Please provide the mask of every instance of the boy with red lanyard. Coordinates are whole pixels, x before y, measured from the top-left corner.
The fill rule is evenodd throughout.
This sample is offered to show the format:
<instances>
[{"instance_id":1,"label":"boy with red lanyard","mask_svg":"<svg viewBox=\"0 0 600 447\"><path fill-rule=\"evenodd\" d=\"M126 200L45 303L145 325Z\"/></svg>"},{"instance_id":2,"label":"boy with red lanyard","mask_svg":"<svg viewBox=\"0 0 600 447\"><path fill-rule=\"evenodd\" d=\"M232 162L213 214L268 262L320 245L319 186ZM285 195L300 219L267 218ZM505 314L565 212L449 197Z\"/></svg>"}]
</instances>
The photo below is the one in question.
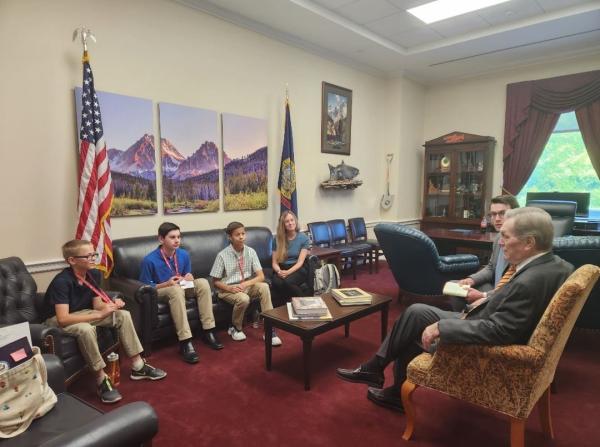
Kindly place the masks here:
<instances>
[{"instance_id":1,"label":"boy with red lanyard","mask_svg":"<svg viewBox=\"0 0 600 447\"><path fill-rule=\"evenodd\" d=\"M159 380L166 376L165 372L146 363L140 356L143 349L135 331L129 312L122 309L124 302L118 298L113 301L99 286L101 276L95 265L97 255L89 241L71 240L62 246L63 257L69 266L56 276L49 285L44 298L47 316L46 324L60 328L76 337L80 350L90 369L95 373L99 396L104 403L113 403L121 400L122 396L114 387L104 370L106 365L99 351L95 326L108 327L117 327L121 344L127 356L131 358L132 368L130 379L135 380Z\"/></svg>"},{"instance_id":2,"label":"boy with red lanyard","mask_svg":"<svg viewBox=\"0 0 600 447\"><path fill-rule=\"evenodd\" d=\"M204 331L203 341L216 351L224 348L214 333L215 323L210 285L207 280L203 278L194 279L191 270L191 263L189 255L186 250L180 248L182 238L180 229L175 223L165 222L158 227L158 237L160 245L146 256L142 262L139 281L157 288L158 299L168 303L171 315L176 331L180 346L180 353L184 361L191 364L199 362L198 356L192 344L192 334L187 316L185 291L182 286L186 283L192 287L197 303L202 327Z\"/></svg>"},{"instance_id":3,"label":"boy with red lanyard","mask_svg":"<svg viewBox=\"0 0 600 447\"><path fill-rule=\"evenodd\" d=\"M244 314L251 300L260 300L261 311L265 311L273 308L268 284L264 282L264 274L258 257L254 249L245 245L246 234L244 225L239 222L231 222L225 230L231 243L217 255L210 274L215 286L219 290L218 297L223 300L233 305L232 326L227 331L234 341L243 341L247 338L242 329ZM273 330L272 346L280 346L282 342Z\"/></svg>"}]
</instances>

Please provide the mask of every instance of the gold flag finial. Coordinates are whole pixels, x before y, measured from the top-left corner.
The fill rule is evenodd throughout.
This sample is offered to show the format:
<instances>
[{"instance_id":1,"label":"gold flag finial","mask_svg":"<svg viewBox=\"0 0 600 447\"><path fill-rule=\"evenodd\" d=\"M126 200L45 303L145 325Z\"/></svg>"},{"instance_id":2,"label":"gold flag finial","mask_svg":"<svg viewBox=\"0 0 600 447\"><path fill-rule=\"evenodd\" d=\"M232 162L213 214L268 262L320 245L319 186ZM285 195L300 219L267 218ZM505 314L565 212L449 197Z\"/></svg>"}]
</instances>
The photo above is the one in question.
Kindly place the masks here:
<instances>
[{"instance_id":1,"label":"gold flag finial","mask_svg":"<svg viewBox=\"0 0 600 447\"><path fill-rule=\"evenodd\" d=\"M88 53L87 48L87 42L88 38L92 40L95 44L96 40L94 35L90 29L81 25L80 27L76 28L73 32L72 40L75 41L78 35L82 36L81 37L81 42L83 46L83 54L82 61L84 62L89 61Z\"/></svg>"}]
</instances>

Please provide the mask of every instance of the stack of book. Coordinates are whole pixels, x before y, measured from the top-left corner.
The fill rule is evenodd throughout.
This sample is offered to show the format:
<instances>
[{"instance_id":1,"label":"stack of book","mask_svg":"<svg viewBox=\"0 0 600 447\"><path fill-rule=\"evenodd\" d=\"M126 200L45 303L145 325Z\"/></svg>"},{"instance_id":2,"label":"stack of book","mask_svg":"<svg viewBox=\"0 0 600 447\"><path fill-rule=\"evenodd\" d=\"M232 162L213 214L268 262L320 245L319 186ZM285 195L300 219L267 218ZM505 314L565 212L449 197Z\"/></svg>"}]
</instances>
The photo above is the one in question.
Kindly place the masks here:
<instances>
[{"instance_id":1,"label":"stack of book","mask_svg":"<svg viewBox=\"0 0 600 447\"><path fill-rule=\"evenodd\" d=\"M332 296L337 300L339 304L343 306L360 305L371 304L372 300L372 295L366 292L359 288L344 288L342 289L332 289L331 292Z\"/></svg>"},{"instance_id":2,"label":"stack of book","mask_svg":"<svg viewBox=\"0 0 600 447\"><path fill-rule=\"evenodd\" d=\"M291 300L291 305L288 306L288 310L291 311L290 319L315 320L331 319L332 318L327 306L321 297L293 297Z\"/></svg>"}]
</instances>

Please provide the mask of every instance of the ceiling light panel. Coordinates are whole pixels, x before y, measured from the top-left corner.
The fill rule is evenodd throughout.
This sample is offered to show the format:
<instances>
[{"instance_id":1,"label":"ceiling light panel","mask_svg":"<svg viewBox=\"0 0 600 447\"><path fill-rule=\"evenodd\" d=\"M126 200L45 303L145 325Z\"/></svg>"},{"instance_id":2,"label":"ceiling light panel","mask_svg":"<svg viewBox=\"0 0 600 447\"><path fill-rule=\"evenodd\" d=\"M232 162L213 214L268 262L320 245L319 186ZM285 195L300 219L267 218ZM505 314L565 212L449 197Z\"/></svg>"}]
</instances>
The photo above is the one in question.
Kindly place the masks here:
<instances>
[{"instance_id":1,"label":"ceiling light panel","mask_svg":"<svg viewBox=\"0 0 600 447\"><path fill-rule=\"evenodd\" d=\"M508 0L462 0L458 1L454 0L435 0L435 1L413 8L406 10L410 13L417 17L424 22L428 24L482 9L494 5L510 1Z\"/></svg>"}]
</instances>

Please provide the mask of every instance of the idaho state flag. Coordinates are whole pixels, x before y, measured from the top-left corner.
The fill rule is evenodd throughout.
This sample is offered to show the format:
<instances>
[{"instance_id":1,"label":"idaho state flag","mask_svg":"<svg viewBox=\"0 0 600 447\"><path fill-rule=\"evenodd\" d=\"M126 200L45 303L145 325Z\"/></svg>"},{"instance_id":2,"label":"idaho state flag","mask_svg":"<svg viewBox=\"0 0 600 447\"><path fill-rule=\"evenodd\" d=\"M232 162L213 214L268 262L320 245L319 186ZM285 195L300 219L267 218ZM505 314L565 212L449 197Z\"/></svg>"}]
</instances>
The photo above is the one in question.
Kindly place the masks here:
<instances>
[{"instance_id":1,"label":"idaho state flag","mask_svg":"<svg viewBox=\"0 0 600 447\"><path fill-rule=\"evenodd\" d=\"M296 178L296 173L294 159L292 130L288 100L286 100L286 112L284 138L282 152L281 163L278 184L278 189L280 193L280 201L281 205L280 214L289 209L298 217L297 201Z\"/></svg>"}]
</instances>

